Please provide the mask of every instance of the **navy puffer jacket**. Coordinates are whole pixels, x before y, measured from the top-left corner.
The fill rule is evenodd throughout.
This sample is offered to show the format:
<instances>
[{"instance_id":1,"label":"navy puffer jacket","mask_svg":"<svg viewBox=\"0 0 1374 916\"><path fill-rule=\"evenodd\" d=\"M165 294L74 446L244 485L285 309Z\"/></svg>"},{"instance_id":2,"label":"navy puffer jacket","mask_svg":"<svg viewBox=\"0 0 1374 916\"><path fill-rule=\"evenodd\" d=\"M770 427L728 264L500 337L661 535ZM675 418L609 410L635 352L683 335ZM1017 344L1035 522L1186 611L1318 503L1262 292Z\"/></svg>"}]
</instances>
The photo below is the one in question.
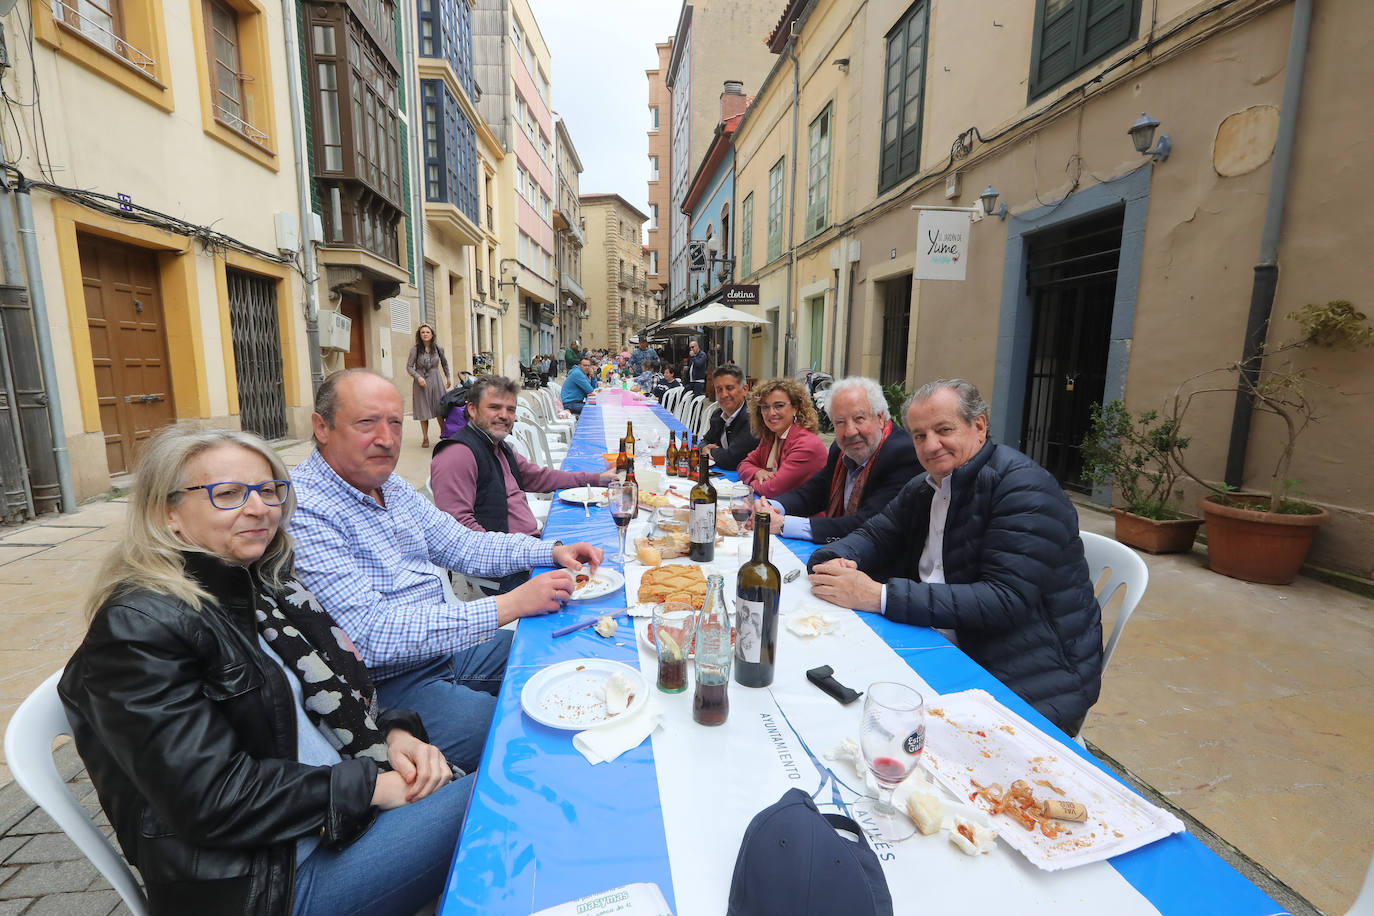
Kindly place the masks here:
<instances>
[{"instance_id":1,"label":"navy puffer jacket","mask_svg":"<svg viewBox=\"0 0 1374 916\"><path fill-rule=\"evenodd\" d=\"M902 623L955 630L962 650L1059 727L1073 734L1099 695L1103 654L1101 616L1087 571L1076 511L1052 476L1031 459L1007 446L987 442L972 459L953 472L944 543L944 584L917 582L918 563L927 538L933 491L924 475L908 483L884 511L841 540L820 547L810 556L809 567L837 556L852 559L874 579L887 582L886 616Z\"/></svg>"}]
</instances>

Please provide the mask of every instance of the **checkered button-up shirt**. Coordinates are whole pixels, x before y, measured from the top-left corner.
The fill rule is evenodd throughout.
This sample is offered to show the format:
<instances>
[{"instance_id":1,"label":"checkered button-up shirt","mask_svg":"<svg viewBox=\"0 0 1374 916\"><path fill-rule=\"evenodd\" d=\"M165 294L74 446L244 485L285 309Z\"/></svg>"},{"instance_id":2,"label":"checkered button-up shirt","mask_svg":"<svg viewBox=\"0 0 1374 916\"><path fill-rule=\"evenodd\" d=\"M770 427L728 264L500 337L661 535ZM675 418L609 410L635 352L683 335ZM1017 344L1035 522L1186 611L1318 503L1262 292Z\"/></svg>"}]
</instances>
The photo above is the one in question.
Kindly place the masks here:
<instances>
[{"instance_id":1,"label":"checkered button-up shirt","mask_svg":"<svg viewBox=\"0 0 1374 916\"><path fill-rule=\"evenodd\" d=\"M552 565L553 545L524 535L475 532L434 507L394 472L381 487L385 506L343 481L316 450L292 472L298 505L288 528L295 542L296 572L300 579L353 640L376 679L385 679L491 638L498 624L494 597L458 605L447 603L441 576L446 568L486 578L498 578L522 570Z\"/></svg>"}]
</instances>

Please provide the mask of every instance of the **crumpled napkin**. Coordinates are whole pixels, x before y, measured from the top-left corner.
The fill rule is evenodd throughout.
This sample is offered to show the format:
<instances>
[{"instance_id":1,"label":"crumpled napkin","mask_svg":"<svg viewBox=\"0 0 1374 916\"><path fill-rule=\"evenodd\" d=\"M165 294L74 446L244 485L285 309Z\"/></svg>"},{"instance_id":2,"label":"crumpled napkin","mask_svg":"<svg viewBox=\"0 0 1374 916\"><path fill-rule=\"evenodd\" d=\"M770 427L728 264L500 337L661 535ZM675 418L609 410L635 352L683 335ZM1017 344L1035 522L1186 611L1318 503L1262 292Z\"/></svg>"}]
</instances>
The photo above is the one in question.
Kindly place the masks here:
<instances>
[{"instance_id":1,"label":"crumpled napkin","mask_svg":"<svg viewBox=\"0 0 1374 916\"><path fill-rule=\"evenodd\" d=\"M837 616L811 611L803 616L790 616L786 618L787 629L794 634L803 637L812 637L828 632L834 628L838 621Z\"/></svg>"},{"instance_id":2,"label":"crumpled napkin","mask_svg":"<svg viewBox=\"0 0 1374 916\"><path fill-rule=\"evenodd\" d=\"M618 721L580 732L573 737L573 745L592 765L611 761L627 751L638 746L657 729L661 721L661 715L652 696L647 703L637 711L627 716L617 717Z\"/></svg>"},{"instance_id":3,"label":"crumpled napkin","mask_svg":"<svg viewBox=\"0 0 1374 916\"><path fill-rule=\"evenodd\" d=\"M826 759L838 761L847 761L852 764L859 778L865 785L865 794L877 797L880 789L879 784L869 768L863 756L859 743L853 739L844 739L841 743L825 755Z\"/></svg>"}]
</instances>

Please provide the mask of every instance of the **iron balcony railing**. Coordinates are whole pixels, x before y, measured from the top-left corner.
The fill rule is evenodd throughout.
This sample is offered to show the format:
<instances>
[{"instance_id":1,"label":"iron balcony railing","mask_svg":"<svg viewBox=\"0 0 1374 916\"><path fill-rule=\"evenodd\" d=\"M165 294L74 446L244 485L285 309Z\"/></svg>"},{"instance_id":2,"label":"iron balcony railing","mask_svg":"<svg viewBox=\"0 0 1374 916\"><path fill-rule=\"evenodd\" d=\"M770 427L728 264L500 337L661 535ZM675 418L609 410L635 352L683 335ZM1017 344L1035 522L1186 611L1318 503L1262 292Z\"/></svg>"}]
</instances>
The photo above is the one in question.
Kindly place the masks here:
<instances>
[{"instance_id":1,"label":"iron balcony railing","mask_svg":"<svg viewBox=\"0 0 1374 916\"><path fill-rule=\"evenodd\" d=\"M214 107L216 118L234 130L257 143L265 145L269 138L266 133L256 128L239 116L217 104Z\"/></svg>"},{"instance_id":2,"label":"iron balcony railing","mask_svg":"<svg viewBox=\"0 0 1374 916\"><path fill-rule=\"evenodd\" d=\"M146 53L130 44L109 27L112 23L109 16L99 9L76 0L80 6L74 6L64 0L52 0L52 12L57 21L75 31L86 39L116 55L131 65L150 76L156 76L156 61ZM87 11L83 13L81 7L86 7ZM105 23L100 22L100 18L105 18Z\"/></svg>"}]
</instances>

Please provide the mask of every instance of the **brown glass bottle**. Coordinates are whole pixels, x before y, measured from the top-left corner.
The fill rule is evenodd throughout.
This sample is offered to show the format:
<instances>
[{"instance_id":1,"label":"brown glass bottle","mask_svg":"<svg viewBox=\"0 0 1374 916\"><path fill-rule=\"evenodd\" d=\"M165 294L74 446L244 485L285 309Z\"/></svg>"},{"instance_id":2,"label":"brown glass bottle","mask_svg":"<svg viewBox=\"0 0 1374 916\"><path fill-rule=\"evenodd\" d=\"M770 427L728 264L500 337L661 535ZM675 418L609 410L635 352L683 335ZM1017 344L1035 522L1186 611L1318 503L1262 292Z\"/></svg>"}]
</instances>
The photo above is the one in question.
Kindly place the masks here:
<instances>
[{"instance_id":1,"label":"brown glass bottle","mask_svg":"<svg viewBox=\"0 0 1374 916\"><path fill-rule=\"evenodd\" d=\"M695 465L691 462L690 453L690 434L684 431L678 451L678 476L682 478L691 478L695 469Z\"/></svg>"},{"instance_id":2,"label":"brown glass bottle","mask_svg":"<svg viewBox=\"0 0 1374 916\"><path fill-rule=\"evenodd\" d=\"M678 448L676 442L676 431L670 431L670 440L665 455L665 473L669 476L678 476Z\"/></svg>"},{"instance_id":3,"label":"brown glass bottle","mask_svg":"<svg viewBox=\"0 0 1374 916\"><path fill-rule=\"evenodd\" d=\"M623 482L625 478L627 469L628 459L625 439L621 438L619 444L619 450L616 465L617 478Z\"/></svg>"},{"instance_id":4,"label":"brown glass bottle","mask_svg":"<svg viewBox=\"0 0 1374 916\"><path fill-rule=\"evenodd\" d=\"M632 421L627 421L627 431L624 440L624 449L629 456L634 457L636 450L636 442L633 431L633 425Z\"/></svg>"},{"instance_id":5,"label":"brown glass bottle","mask_svg":"<svg viewBox=\"0 0 1374 916\"><path fill-rule=\"evenodd\" d=\"M698 562L709 562L713 560L716 535L717 494L709 479L708 460L704 456L699 459L697 484L690 490L689 527L689 559Z\"/></svg>"},{"instance_id":6,"label":"brown glass bottle","mask_svg":"<svg viewBox=\"0 0 1374 916\"><path fill-rule=\"evenodd\" d=\"M768 559L771 516L766 512L757 512L755 516L753 551L750 561L740 567L738 577L736 611L735 679L743 686L754 687L768 686L773 682L778 632L778 617L781 589L781 578L777 569Z\"/></svg>"}]
</instances>

